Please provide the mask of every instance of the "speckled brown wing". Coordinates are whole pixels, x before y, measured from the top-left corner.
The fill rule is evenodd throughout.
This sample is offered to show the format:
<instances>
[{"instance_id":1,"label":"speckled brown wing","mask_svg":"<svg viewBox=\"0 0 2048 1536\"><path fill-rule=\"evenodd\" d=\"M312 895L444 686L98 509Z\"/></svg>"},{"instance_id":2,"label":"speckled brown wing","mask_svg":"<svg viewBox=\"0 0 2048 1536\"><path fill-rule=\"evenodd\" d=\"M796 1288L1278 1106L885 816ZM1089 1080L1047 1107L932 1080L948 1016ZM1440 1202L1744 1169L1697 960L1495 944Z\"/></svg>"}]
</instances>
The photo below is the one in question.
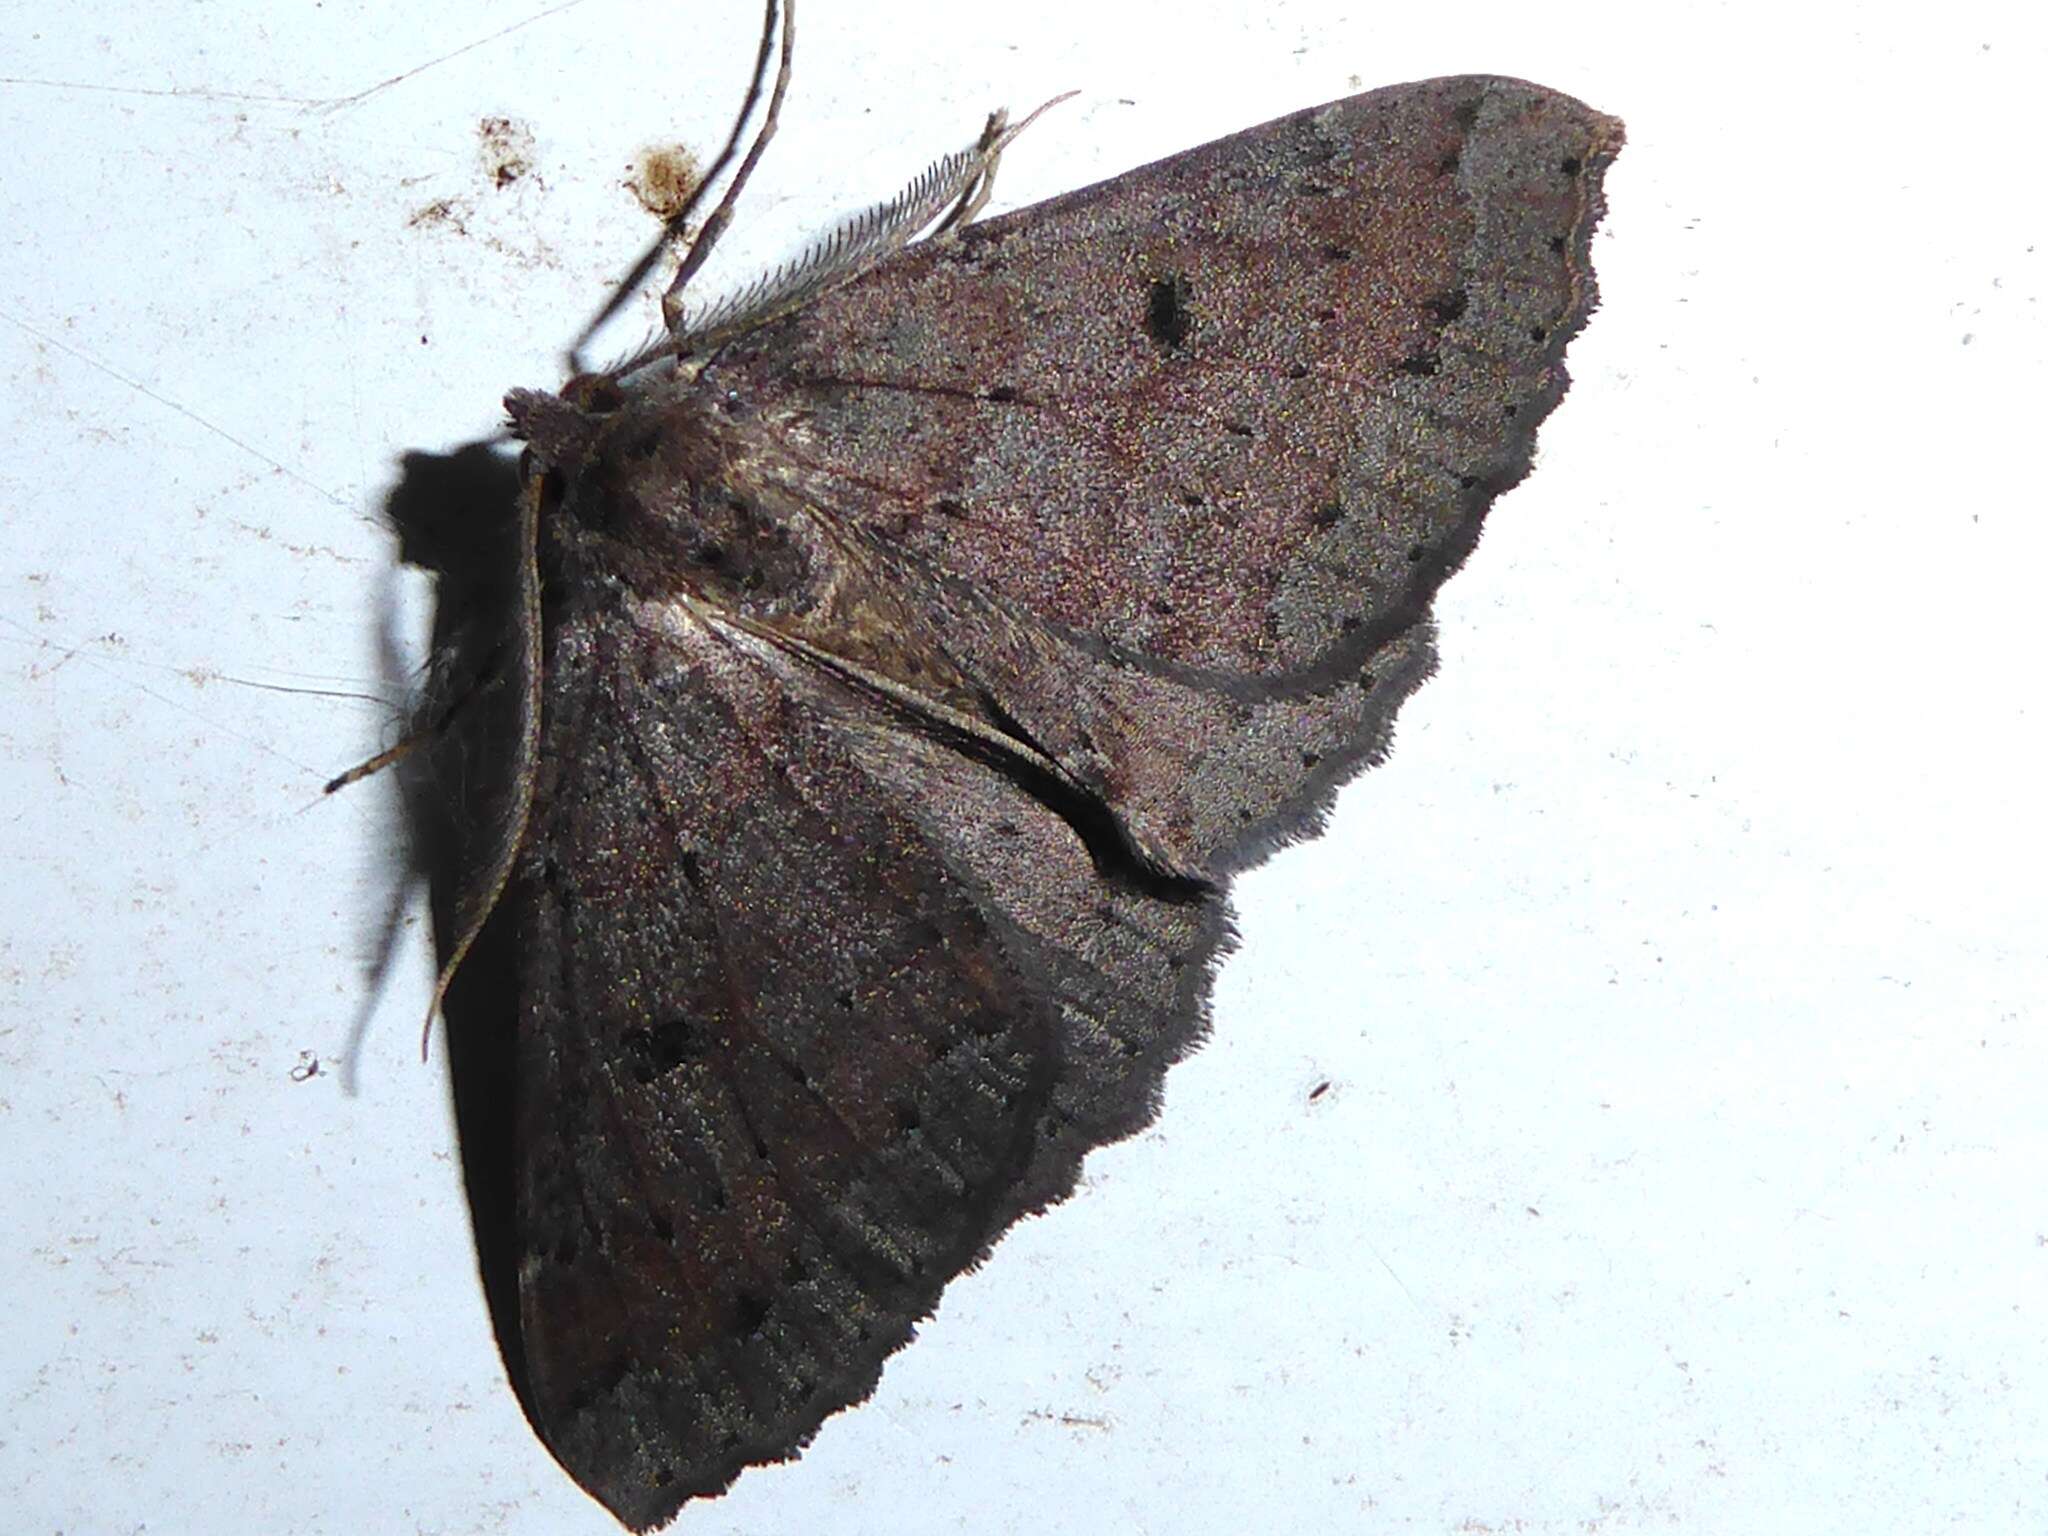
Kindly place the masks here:
<instances>
[{"instance_id":1,"label":"speckled brown wing","mask_svg":"<svg viewBox=\"0 0 2048 1536\"><path fill-rule=\"evenodd\" d=\"M1212 893L1104 877L1075 829L1014 783L812 666L710 616L614 590L550 611L541 776L522 858L503 900L522 953L516 1120L520 1314L529 1412L575 1477L635 1529L664 1523L688 1497L721 1491L745 1465L794 1456L830 1412L862 1398L944 1288L1017 1215L1067 1192L1084 1150L1149 1120L1165 1066L1197 1032L1222 909Z\"/></svg>"},{"instance_id":2,"label":"speckled brown wing","mask_svg":"<svg viewBox=\"0 0 2048 1536\"><path fill-rule=\"evenodd\" d=\"M1565 391L1564 350L1595 302L1589 250L1604 169L1622 145L1621 125L1566 96L1516 80L1465 76L1390 88L1300 113L907 251L852 283L723 349L703 377L779 447L781 483L896 558L906 583L929 582L967 616L950 648L993 712L1111 806L1154 866L1187 874L1227 873L1312 824L1335 787L1383 748L1395 708L1432 666L1429 600L1474 545L1487 507L1528 471L1536 428Z\"/></svg>"}]
</instances>

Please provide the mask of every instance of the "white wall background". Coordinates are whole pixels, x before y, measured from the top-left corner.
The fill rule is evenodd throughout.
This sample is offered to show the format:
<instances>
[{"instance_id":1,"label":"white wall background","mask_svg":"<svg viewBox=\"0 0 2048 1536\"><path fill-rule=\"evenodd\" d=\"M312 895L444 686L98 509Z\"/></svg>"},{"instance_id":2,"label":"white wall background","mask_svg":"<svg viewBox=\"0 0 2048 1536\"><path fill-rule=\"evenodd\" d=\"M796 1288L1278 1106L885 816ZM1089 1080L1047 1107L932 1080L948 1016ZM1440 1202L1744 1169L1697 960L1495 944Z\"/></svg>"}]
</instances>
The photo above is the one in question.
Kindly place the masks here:
<instances>
[{"instance_id":1,"label":"white wall background","mask_svg":"<svg viewBox=\"0 0 2048 1536\"><path fill-rule=\"evenodd\" d=\"M1244 945L1220 980L1215 1040L1175 1075L1157 1128L1092 1160L1082 1195L1014 1235L804 1459L684 1512L686 1532L2037 1532L2048 1527L2048 1000L2040 413L2048 382L2048 231L2038 107L2048 28L2031 6L1347 4L803 2L794 97L718 270L741 275L973 135L986 109L1079 89L1006 158L997 206L1027 202L1322 99L1429 74L1498 70L1572 91L1629 123L1595 254L1604 295L1538 462L1442 602L1443 671L1407 710L1395 759L1350 790L1329 833L1241 883ZM398 706L375 650L382 604L419 606L379 521L398 455L484 436L509 385L555 383L557 353L651 226L618 183L636 149L667 137L714 149L753 53L754 7L626 1L51 8L0 7L0 826L0 1503L19 1532L598 1533L617 1528L547 1458L506 1389L476 1279L441 1065L414 1057L432 960L416 922L383 990L368 974L395 877L389 785L323 802L320 781L386 740ZM534 172L501 191L479 159L478 121L496 114L531 130ZM367 1013L352 1094L336 1066Z\"/></svg>"}]
</instances>

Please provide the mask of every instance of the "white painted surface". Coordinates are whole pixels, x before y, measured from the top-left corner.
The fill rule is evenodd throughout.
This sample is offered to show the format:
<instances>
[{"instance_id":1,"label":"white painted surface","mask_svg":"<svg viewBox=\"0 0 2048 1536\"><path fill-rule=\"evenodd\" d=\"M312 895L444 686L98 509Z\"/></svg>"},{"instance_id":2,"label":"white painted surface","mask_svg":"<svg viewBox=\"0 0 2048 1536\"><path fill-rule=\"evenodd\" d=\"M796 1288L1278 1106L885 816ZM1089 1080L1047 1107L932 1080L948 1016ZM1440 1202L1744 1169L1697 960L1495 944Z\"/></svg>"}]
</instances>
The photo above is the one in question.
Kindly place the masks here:
<instances>
[{"instance_id":1,"label":"white painted surface","mask_svg":"<svg viewBox=\"0 0 2048 1536\"><path fill-rule=\"evenodd\" d=\"M1006 158L997 206L1027 202L1310 103L1410 77L1493 69L1568 89L1629 122L1595 255L1605 296L1539 460L1442 602L1443 672L1407 709L1394 759L1347 794L1330 833L1241 882L1244 945L1220 981L1213 1043L1175 1075L1157 1128L1091 1161L1084 1194L1015 1234L804 1459L684 1512L684 1532L1987 1532L2048 1529L2048 1168L2041 581L2048 559L2036 444L2048 370L2037 98L2048 32L2028 7L1521 6L1065 4L981 7L806 0L786 125L714 270L742 275L972 136L986 110L1079 89ZM431 963L415 922L381 996L368 978L395 872L388 786L321 801L320 781L386 740L398 696L376 653L381 604L422 612L378 517L402 452L447 449L491 431L505 387L554 383L557 354L650 227L619 181L649 141L715 148L753 52L749 6L226 4L0 13L0 414L0 809L6 828L0 955L0 1498L16 1531L570 1533L616 1529L546 1457L506 1389L476 1281L441 1065L413 1059ZM479 157L478 122L497 114L532 131L535 172L500 190ZM352 1094L336 1066L368 1011Z\"/></svg>"}]
</instances>

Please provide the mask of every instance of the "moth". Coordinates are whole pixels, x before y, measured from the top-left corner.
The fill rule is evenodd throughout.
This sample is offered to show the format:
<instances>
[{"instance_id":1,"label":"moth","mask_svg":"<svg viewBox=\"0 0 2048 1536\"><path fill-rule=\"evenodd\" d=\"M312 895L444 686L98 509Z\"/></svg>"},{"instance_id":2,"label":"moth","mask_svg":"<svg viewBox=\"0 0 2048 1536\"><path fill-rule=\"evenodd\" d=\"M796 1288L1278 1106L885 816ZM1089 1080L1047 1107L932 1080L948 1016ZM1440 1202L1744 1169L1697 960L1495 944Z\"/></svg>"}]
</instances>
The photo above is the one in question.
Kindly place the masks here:
<instances>
[{"instance_id":1,"label":"moth","mask_svg":"<svg viewBox=\"0 0 2048 1536\"><path fill-rule=\"evenodd\" d=\"M1166 1068L1204 1035L1212 971L1229 938L1228 878L1318 827L1338 788L1385 752L1396 708L1432 669L1431 596L1473 548L1489 504L1529 471L1535 430L1565 392L1564 350L1595 304L1589 247L1622 125L1557 92L1499 77L1437 79L1337 100L1000 218L976 219L1013 128L998 114L977 141L733 301L692 312L682 298L770 134L789 79L791 20L770 0L752 95L706 185L731 165L777 56L763 123L668 287L660 339L624 364L505 399L523 455L511 583L492 613L492 662L469 685L511 699L503 797L452 922L443 990L488 925L508 1011L488 1023L507 1087L509 1363L533 1423L566 1470L632 1529L653 1528L754 1465L794 1457L833 1412L863 1400L949 1283L1016 1221L1067 1196L1086 1153L1151 1121Z\"/></svg>"}]
</instances>

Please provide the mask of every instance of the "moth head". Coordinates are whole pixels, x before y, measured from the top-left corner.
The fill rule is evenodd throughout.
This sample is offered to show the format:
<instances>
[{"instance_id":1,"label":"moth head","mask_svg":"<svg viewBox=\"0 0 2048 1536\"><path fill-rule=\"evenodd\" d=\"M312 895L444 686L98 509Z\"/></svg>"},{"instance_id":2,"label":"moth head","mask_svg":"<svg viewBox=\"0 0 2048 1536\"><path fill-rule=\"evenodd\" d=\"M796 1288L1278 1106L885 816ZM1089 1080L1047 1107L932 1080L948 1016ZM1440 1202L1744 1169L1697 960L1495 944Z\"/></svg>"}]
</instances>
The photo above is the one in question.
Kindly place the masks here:
<instances>
[{"instance_id":1,"label":"moth head","mask_svg":"<svg viewBox=\"0 0 2048 1536\"><path fill-rule=\"evenodd\" d=\"M527 389L514 389L503 399L514 436L525 442L533 454L551 467L571 466L587 458L594 448L606 418L624 405L626 396L613 375L585 373L572 378L559 394Z\"/></svg>"}]
</instances>

